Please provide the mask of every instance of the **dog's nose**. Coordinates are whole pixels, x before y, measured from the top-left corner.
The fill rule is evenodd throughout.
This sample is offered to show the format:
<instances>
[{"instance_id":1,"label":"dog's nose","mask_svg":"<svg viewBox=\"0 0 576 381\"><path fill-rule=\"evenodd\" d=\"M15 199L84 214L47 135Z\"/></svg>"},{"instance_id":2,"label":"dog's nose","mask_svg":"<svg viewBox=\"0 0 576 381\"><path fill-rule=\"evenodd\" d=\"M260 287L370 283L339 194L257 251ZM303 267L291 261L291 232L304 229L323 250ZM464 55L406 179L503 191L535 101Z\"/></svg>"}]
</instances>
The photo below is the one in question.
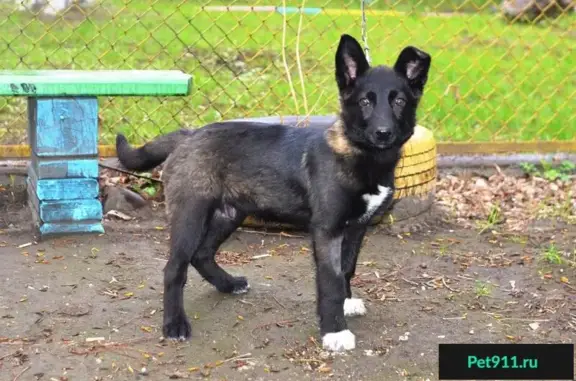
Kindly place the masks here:
<instances>
[{"instance_id":1,"label":"dog's nose","mask_svg":"<svg viewBox=\"0 0 576 381\"><path fill-rule=\"evenodd\" d=\"M380 141L388 141L390 138L392 134L392 132L388 129L377 129L376 132L376 138Z\"/></svg>"}]
</instances>

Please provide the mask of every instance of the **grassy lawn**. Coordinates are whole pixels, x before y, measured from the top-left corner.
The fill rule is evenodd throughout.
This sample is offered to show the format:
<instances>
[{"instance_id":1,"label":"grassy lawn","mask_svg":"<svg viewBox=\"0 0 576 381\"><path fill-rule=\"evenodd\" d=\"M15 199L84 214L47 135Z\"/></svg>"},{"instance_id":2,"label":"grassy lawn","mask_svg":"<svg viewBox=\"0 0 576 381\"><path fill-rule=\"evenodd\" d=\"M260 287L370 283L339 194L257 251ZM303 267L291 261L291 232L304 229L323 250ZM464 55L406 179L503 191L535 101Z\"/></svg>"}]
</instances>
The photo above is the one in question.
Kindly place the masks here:
<instances>
[{"instance_id":1,"label":"grassy lawn","mask_svg":"<svg viewBox=\"0 0 576 381\"><path fill-rule=\"evenodd\" d=\"M297 95L298 109L292 98L282 61L282 15L263 13L219 13L203 11L198 2L157 1L151 8L147 2L125 4L118 0L103 2L102 6L85 19L71 17L53 22L43 21L26 14L15 13L6 8L0 9L0 69L34 68L113 69L179 69L194 75L194 93L188 98L114 98L101 100L102 135L104 143L110 143L118 130L126 133L137 143L180 126L198 126L211 121L249 116L305 114L304 99L297 70L295 50L299 15L289 15L287 25L287 59ZM402 47L410 43L427 51L433 56L433 65L427 90L420 112L420 123L432 129L440 141L464 141L573 139L575 122L573 108L576 98L576 76L573 51L575 18L570 15L542 26L508 25L495 14L486 12L445 17L420 15L414 11L402 16L369 16L369 39L373 63L392 64ZM333 76L333 56L340 33L349 33L360 38L360 16L315 15L304 17L300 41L300 52L308 109L311 114L331 114L337 111L337 96ZM25 100L14 98L0 99L0 144L25 142ZM454 8L454 2L425 2L405 1L400 9L431 10L441 3ZM360 5L340 0L329 4L330 9L347 5L354 10ZM306 6L323 6L322 0L314 0ZM386 2L376 2L374 7L386 10ZM483 1L475 0L475 4L490 6Z\"/></svg>"}]
</instances>

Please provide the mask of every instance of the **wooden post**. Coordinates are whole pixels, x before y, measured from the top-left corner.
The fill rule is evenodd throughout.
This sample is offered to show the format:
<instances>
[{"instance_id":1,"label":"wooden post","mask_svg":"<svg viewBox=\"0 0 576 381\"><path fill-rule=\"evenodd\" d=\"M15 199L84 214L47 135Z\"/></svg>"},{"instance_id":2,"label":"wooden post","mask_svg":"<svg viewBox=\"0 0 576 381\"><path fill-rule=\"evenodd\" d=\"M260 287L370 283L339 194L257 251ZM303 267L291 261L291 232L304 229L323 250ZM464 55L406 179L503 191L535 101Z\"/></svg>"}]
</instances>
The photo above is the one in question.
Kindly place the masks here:
<instances>
[{"instance_id":1,"label":"wooden post","mask_svg":"<svg viewBox=\"0 0 576 381\"><path fill-rule=\"evenodd\" d=\"M31 154L28 182L29 204L32 210L34 224L40 239L49 236L74 233L103 233L102 216L102 208L99 198L97 143L98 133L98 102L96 97L28 97L29 139Z\"/></svg>"},{"instance_id":2,"label":"wooden post","mask_svg":"<svg viewBox=\"0 0 576 381\"><path fill-rule=\"evenodd\" d=\"M40 239L47 236L76 233L103 233L102 216L102 207L99 201L98 166L98 105L97 96L183 96L189 94L192 86L192 77L179 71L169 70L126 70L114 71L39 70L35 71L0 71L0 96L24 96L28 98L29 139L31 160L29 169L28 184L29 203Z\"/></svg>"}]
</instances>

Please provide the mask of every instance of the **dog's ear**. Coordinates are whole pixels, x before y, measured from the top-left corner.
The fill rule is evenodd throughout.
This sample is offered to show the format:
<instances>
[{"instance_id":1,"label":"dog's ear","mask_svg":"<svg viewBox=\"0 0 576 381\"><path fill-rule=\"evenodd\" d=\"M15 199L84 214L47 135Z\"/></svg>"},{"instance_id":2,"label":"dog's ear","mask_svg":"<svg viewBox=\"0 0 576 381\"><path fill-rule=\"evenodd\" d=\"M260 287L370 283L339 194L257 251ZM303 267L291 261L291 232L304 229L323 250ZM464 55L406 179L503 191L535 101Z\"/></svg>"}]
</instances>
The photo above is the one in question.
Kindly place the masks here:
<instances>
[{"instance_id":1,"label":"dog's ear","mask_svg":"<svg viewBox=\"0 0 576 381\"><path fill-rule=\"evenodd\" d=\"M411 46L403 48L394 66L394 70L403 77L406 78L413 92L417 98L421 98L424 87L427 81L428 73L431 63L431 56L425 52Z\"/></svg>"},{"instance_id":2,"label":"dog's ear","mask_svg":"<svg viewBox=\"0 0 576 381\"><path fill-rule=\"evenodd\" d=\"M335 58L336 81L341 92L342 91L351 88L354 84L357 78L361 76L370 68L362 48L356 39L344 33L341 37Z\"/></svg>"}]
</instances>

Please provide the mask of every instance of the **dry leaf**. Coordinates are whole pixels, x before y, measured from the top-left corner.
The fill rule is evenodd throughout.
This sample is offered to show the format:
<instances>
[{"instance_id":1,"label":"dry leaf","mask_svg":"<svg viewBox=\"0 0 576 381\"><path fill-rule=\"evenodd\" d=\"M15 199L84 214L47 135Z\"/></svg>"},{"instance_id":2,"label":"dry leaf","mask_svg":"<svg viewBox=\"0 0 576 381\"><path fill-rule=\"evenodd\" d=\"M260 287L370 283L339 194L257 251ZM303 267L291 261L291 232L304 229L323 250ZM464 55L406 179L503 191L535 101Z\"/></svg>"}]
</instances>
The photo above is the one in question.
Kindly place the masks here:
<instances>
[{"instance_id":1,"label":"dry leaf","mask_svg":"<svg viewBox=\"0 0 576 381\"><path fill-rule=\"evenodd\" d=\"M135 218L133 217L132 217L122 212L115 210L110 210L103 216L106 217L115 217L125 221L129 221Z\"/></svg>"}]
</instances>

